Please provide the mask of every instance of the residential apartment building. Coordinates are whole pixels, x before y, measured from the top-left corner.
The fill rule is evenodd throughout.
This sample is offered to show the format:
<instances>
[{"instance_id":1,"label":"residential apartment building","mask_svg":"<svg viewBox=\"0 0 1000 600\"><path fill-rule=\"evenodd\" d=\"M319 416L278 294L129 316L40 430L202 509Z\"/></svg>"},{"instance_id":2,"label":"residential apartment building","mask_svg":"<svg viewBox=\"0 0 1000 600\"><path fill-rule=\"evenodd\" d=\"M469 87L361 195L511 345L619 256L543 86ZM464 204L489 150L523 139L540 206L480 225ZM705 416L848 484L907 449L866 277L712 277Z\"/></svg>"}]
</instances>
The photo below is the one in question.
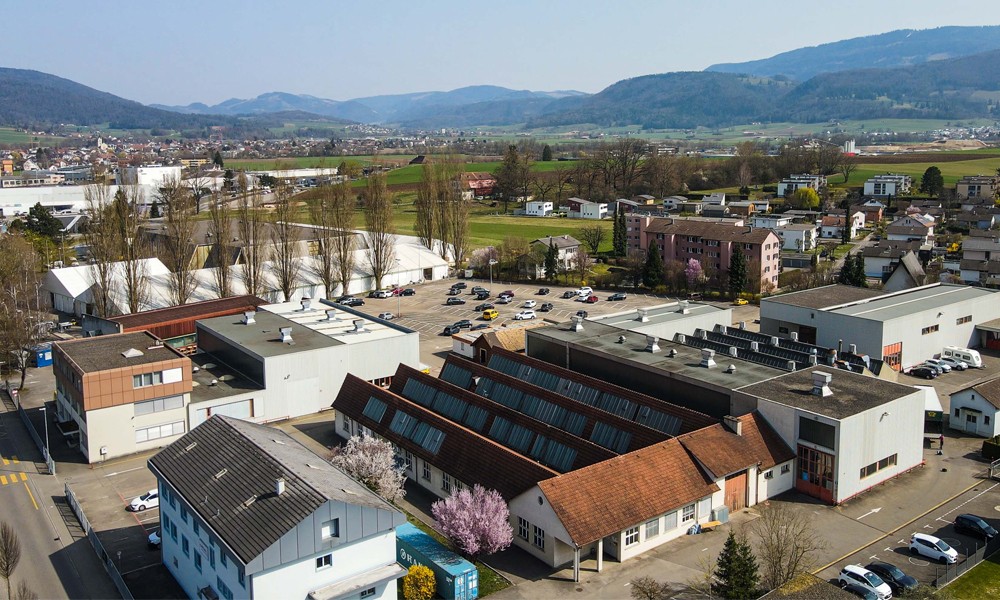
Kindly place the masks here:
<instances>
[{"instance_id":1,"label":"residential apartment building","mask_svg":"<svg viewBox=\"0 0 1000 600\"><path fill-rule=\"evenodd\" d=\"M819 238L817 225L808 223L793 223L772 229L782 239L782 250L793 250L799 252L806 252L812 250L816 247Z\"/></svg>"},{"instance_id":2,"label":"residential apartment building","mask_svg":"<svg viewBox=\"0 0 1000 600\"><path fill-rule=\"evenodd\" d=\"M597 220L602 219L608 216L608 204L593 202L577 198L568 198L567 203L568 208L567 217L573 218Z\"/></svg>"},{"instance_id":3,"label":"residential apartment building","mask_svg":"<svg viewBox=\"0 0 1000 600\"><path fill-rule=\"evenodd\" d=\"M791 196L796 191L801 188L810 188L818 191L821 188L827 186L827 180L826 176L809 174L793 174L779 182L777 186L776 193L777 197L784 197Z\"/></svg>"},{"instance_id":4,"label":"residential apartment building","mask_svg":"<svg viewBox=\"0 0 1000 600\"><path fill-rule=\"evenodd\" d=\"M1000 176L978 176L963 176L956 184L956 194L959 199L978 199L991 200L995 198L1000 187Z\"/></svg>"},{"instance_id":5,"label":"residential apartment building","mask_svg":"<svg viewBox=\"0 0 1000 600\"><path fill-rule=\"evenodd\" d=\"M925 244L930 244L934 242L935 228L935 222L933 218L926 215L914 214L909 214L895 220L886 227L886 234L887 239L895 241L919 241Z\"/></svg>"},{"instance_id":6,"label":"residential apartment building","mask_svg":"<svg viewBox=\"0 0 1000 600\"><path fill-rule=\"evenodd\" d=\"M883 175L877 175L866 180L863 187L863 192L864 196L875 197L886 197L909 193L912 187L912 179L909 175L893 174L885 174Z\"/></svg>"},{"instance_id":7,"label":"residential apartment building","mask_svg":"<svg viewBox=\"0 0 1000 600\"><path fill-rule=\"evenodd\" d=\"M395 527L405 522L403 513L282 431L225 416L214 416L151 458L147 464L157 479L160 499L161 560L190 598L234 599L308 598L312 600L356 599L396 599L396 581L406 573L396 561Z\"/></svg>"},{"instance_id":8,"label":"residential apartment building","mask_svg":"<svg viewBox=\"0 0 1000 600\"><path fill-rule=\"evenodd\" d=\"M631 249L646 251L652 243L656 243L666 264L673 261L687 262L691 259L698 260L707 273L714 272L721 275L728 272L733 251L738 243L747 259L749 276L758 278L762 285L777 286L779 272L781 240L777 234L767 229L754 229L750 227L690 220L631 215L626 218L628 245Z\"/></svg>"}]
</instances>

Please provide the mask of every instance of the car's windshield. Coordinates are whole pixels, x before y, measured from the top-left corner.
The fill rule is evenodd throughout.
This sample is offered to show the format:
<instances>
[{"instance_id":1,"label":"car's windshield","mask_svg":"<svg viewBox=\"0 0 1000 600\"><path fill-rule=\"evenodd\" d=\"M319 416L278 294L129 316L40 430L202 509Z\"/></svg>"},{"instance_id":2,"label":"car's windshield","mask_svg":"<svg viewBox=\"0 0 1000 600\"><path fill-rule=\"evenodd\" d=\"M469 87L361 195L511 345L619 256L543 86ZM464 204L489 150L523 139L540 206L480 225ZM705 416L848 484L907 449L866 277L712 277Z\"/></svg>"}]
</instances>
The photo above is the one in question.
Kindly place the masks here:
<instances>
[{"instance_id":1,"label":"car's windshield","mask_svg":"<svg viewBox=\"0 0 1000 600\"><path fill-rule=\"evenodd\" d=\"M876 587L876 588L884 584L883 580L877 575L871 572L863 574L865 578L871 586Z\"/></svg>"},{"instance_id":2,"label":"car's windshield","mask_svg":"<svg viewBox=\"0 0 1000 600\"><path fill-rule=\"evenodd\" d=\"M897 579L904 577L904 573L896 567L892 565L888 565L885 569L886 571L892 578Z\"/></svg>"},{"instance_id":3,"label":"car's windshield","mask_svg":"<svg viewBox=\"0 0 1000 600\"><path fill-rule=\"evenodd\" d=\"M140 498L142 500L147 500L151 498L154 494L154 492L146 492L148 493L142 495Z\"/></svg>"},{"instance_id":4,"label":"car's windshield","mask_svg":"<svg viewBox=\"0 0 1000 600\"><path fill-rule=\"evenodd\" d=\"M948 552L952 549L947 543L942 540L937 540L934 545L940 550L944 552Z\"/></svg>"},{"instance_id":5,"label":"car's windshield","mask_svg":"<svg viewBox=\"0 0 1000 600\"><path fill-rule=\"evenodd\" d=\"M981 519L974 517L968 517L969 521L975 525L984 529L989 527L987 523Z\"/></svg>"}]
</instances>

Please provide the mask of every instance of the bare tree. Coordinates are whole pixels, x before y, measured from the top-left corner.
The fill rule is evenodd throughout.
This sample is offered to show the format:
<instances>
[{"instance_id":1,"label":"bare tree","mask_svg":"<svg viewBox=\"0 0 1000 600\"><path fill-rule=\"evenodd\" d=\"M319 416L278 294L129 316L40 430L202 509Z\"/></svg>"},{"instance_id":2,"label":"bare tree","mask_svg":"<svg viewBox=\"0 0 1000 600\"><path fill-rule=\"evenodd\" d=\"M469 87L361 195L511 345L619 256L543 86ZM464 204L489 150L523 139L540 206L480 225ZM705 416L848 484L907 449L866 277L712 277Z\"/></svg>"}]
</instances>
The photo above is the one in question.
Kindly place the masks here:
<instances>
[{"instance_id":1,"label":"bare tree","mask_svg":"<svg viewBox=\"0 0 1000 600\"><path fill-rule=\"evenodd\" d=\"M8 367L20 372L20 387L23 388L30 363L31 354L25 350L35 345L40 338L41 324L38 312L31 309L33 299L38 310L38 297L37 293L39 258L31 243L20 234L0 235L0 356L4 357Z\"/></svg>"},{"instance_id":2,"label":"bare tree","mask_svg":"<svg viewBox=\"0 0 1000 600\"><path fill-rule=\"evenodd\" d=\"M455 194L455 197L451 207L449 225L452 253L456 269L460 268L465 259L469 244L469 205L459 194Z\"/></svg>"},{"instance_id":3,"label":"bare tree","mask_svg":"<svg viewBox=\"0 0 1000 600\"><path fill-rule=\"evenodd\" d=\"M19 540L14 527L5 521L0 524L0 577L4 578L6 585L8 598L11 598L11 578L18 564L21 557L21 549Z\"/></svg>"},{"instance_id":4,"label":"bare tree","mask_svg":"<svg viewBox=\"0 0 1000 600\"><path fill-rule=\"evenodd\" d=\"M232 212L228 205L228 201L222 200L216 194L209 208L210 216L209 229L212 239L212 245L211 254L214 259L214 277L219 298L232 296L232 285L230 268L233 260L233 226Z\"/></svg>"},{"instance_id":5,"label":"bare tree","mask_svg":"<svg viewBox=\"0 0 1000 600\"><path fill-rule=\"evenodd\" d=\"M149 232L145 231L147 220L143 207L143 192L136 183L127 183L119 186L112 204L115 229L115 238L121 258L125 298L130 313L139 312L148 304L150 293L147 277L147 259L152 253Z\"/></svg>"},{"instance_id":6,"label":"bare tree","mask_svg":"<svg viewBox=\"0 0 1000 600\"><path fill-rule=\"evenodd\" d=\"M369 245L367 252L368 265L373 277L376 289L381 289L384 277L389 273L395 262L395 231L393 223L393 215L392 200L386 185L386 176L382 173L377 173L369 177L366 189L365 209L364 213L366 229L368 233Z\"/></svg>"},{"instance_id":7,"label":"bare tree","mask_svg":"<svg viewBox=\"0 0 1000 600\"><path fill-rule=\"evenodd\" d=\"M11 600L38 600L38 595L30 588L26 582L22 580L18 584L17 588Z\"/></svg>"},{"instance_id":8,"label":"bare tree","mask_svg":"<svg viewBox=\"0 0 1000 600\"><path fill-rule=\"evenodd\" d=\"M160 255L171 272L169 280L173 304L182 305L188 302L195 285L194 276L191 268L192 240L194 233L194 198L182 185L178 178L165 181L158 194L158 199L165 211L166 230L160 245Z\"/></svg>"},{"instance_id":9,"label":"bare tree","mask_svg":"<svg viewBox=\"0 0 1000 600\"><path fill-rule=\"evenodd\" d=\"M287 189L283 185L279 189L274 212L271 216L270 238L271 244L271 259L277 275L278 285L284 296L284 302L290 300L300 278L299 236L300 228L293 223L294 213L294 208Z\"/></svg>"},{"instance_id":10,"label":"bare tree","mask_svg":"<svg viewBox=\"0 0 1000 600\"><path fill-rule=\"evenodd\" d=\"M586 281L587 277L594 262L593 260L584 248L578 248L576 253L573 256L573 268L581 281Z\"/></svg>"},{"instance_id":11,"label":"bare tree","mask_svg":"<svg viewBox=\"0 0 1000 600\"><path fill-rule=\"evenodd\" d=\"M416 214L415 231L422 245L433 251L434 247L437 220L438 180L433 163L426 161L422 167L422 179L418 187L415 203Z\"/></svg>"},{"instance_id":12,"label":"bare tree","mask_svg":"<svg viewBox=\"0 0 1000 600\"><path fill-rule=\"evenodd\" d=\"M318 262L317 274L322 282L326 292L326 298L333 298L338 281L337 277L335 239L343 234L335 228L332 207L333 203L332 196L334 195L333 186L324 185L319 188L319 198L310 205L310 213L312 222L315 227L314 235L319 245L317 258Z\"/></svg>"},{"instance_id":13,"label":"bare tree","mask_svg":"<svg viewBox=\"0 0 1000 600\"><path fill-rule=\"evenodd\" d=\"M591 254L597 254L601 245L607 238L607 229L601 223L585 227L578 231L581 240L590 248Z\"/></svg>"},{"instance_id":14,"label":"bare tree","mask_svg":"<svg viewBox=\"0 0 1000 600\"><path fill-rule=\"evenodd\" d=\"M334 267L338 280L342 286L342 293L348 294L350 284L353 278L356 265L356 236L354 232L354 197L348 182L344 181L333 186L329 207L330 217L330 226L338 232L337 236L331 240L334 252L333 257Z\"/></svg>"},{"instance_id":15,"label":"bare tree","mask_svg":"<svg viewBox=\"0 0 1000 600\"><path fill-rule=\"evenodd\" d=\"M528 240L522 237L508 236L501 243L498 249L499 265L501 269L505 268L512 273L516 273L518 269L518 264L521 259L529 255L531 248Z\"/></svg>"},{"instance_id":16,"label":"bare tree","mask_svg":"<svg viewBox=\"0 0 1000 600\"><path fill-rule=\"evenodd\" d=\"M669 597L670 588L668 584L662 583L651 577L645 576L635 578L630 581L630 597L635 600L663 600Z\"/></svg>"},{"instance_id":17,"label":"bare tree","mask_svg":"<svg viewBox=\"0 0 1000 600\"><path fill-rule=\"evenodd\" d=\"M608 175L608 181L618 194L631 194L640 177L642 162L648 146L647 141L631 138L621 138L607 150L608 155L607 168L611 171Z\"/></svg>"},{"instance_id":18,"label":"bare tree","mask_svg":"<svg viewBox=\"0 0 1000 600\"><path fill-rule=\"evenodd\" d=\"M842 154L840 160L838 167L840 173L844 178L845 183L848 181L851 175L858 167L858 161L855 155Z\"/></svg>"},{"instance_id":19,"label":"bare tree","mask_svg":"<svg viewBox=\"0 0 1000 600\"><path fill-rule=\"evenodd\" d=\"M263 265L267 251L265 247L265 217L260 213L258 189L247 189L245 173L240 173L238 179L240 190L236 211L237 213L239 235L243 246L242 274L246 292L251 295L260 296L263 292Z\"/></svg>"},{"instance_id":20,"label":"bare tree","mask_svg":"<svg viewBox=\"0 0 1000 600\"><path fill-rule=\"evenodd\" d=\"M759 512L761 516L750 524L751 535L760 563L761 582L769 589L776 589L801 573L808 572L815 566L817 556L827 545L817 533L808 513L794 510L782 503L773 503Z\"/></svg>"},{"instance_id":21,"label":"bare tree","mask_svg":"<svg viewBox=\"0 0 1000 600\"><path fill-rule=\"evenodd\" d=\"M84 194L88 219L84 233L84 240L88 247L94 284L92 290L95 308L98 316L105 317L112 316L114 308L111 298L111 293L114 264L118 259L111 191L110 185L92 184L85 187Z\"/></svg>"}]
</instances>

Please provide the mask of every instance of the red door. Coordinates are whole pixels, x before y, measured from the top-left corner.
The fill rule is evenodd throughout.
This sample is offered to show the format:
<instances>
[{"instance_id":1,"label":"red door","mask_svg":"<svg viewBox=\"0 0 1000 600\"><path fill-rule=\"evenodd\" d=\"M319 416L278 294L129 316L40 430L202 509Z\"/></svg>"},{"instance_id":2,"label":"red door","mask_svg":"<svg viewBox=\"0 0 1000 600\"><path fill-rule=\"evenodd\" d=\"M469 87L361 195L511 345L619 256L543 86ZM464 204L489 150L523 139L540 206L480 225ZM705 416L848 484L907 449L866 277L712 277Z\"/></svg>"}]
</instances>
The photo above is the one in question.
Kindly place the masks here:
<instances>
[{"instance_id":1,"label":"red door","mask_svg":"<svg viewBox=\"0 0 1000 600\"><path fill-rule=\"evenodd\" d=\"M729 508L731 514L746 507L747 487L747 472L744 471L739 473L726 477L725 484L725 503Z\"/></svg>"}]
</instances>

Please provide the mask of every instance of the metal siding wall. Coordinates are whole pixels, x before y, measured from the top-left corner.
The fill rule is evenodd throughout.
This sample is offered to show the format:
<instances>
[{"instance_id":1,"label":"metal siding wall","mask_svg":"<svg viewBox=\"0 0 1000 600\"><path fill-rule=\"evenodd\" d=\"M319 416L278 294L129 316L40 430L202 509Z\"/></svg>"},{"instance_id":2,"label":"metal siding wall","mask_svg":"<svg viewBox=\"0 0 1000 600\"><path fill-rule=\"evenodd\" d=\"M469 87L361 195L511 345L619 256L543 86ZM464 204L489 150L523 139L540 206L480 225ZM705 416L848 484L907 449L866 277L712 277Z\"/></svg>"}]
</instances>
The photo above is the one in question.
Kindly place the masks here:
<instances>
[{"instance_id":1,"label":"metal siding wall","mask_svg":"<svg viewBox=\"0 0 1000 600\"><path fill-rule=\"evenodd\" d=\"M361 539L364 535L362 523L361 507L353 504L345 504L346 514L341 523L341 531L347 542L352 542Z\"/></svg>"},{"instance_id":2,"label":"metal siding wall","mask_svg":"<svg viewBox=\"0 0 1000 600\"><path fill-rule=\"evenodd\" d=\"M262 553L262 569L267 570L279 566L281 562L280 541L273 544Z\"/></svg>"},{"instance_id":3,"label":"metal siding wall","mask_svg":"<svg viewBox=\"0 0 1000 600\"><path fill-rule=\"evenodd\" d=\"M320 512L323 511L326 505L324 505L311 515L307 516L296 528L296 540L297 544L296 553L298 557L307 556L312 554L318 551L317 544L319 536L320 525L325 519L320 516Z\"/></svg>"},{"instance_id":4,"label":"metal siding wall","mask_svg":"<svg viewBox=\"0 0 1000 600\"><path fill-rule=\"evenodd\" d=\"M361 509L362 521L362 536L367 537L375 534L378 530L378 509L368 507L364 507Z\"/></svg>"},{"instance_id":5,"label":"metal siding wall","mask_svg":"<svg viewBox=\"0 0 1000 600\"><path fill-rule=\"evenodd\" d=\"M280 558L282 565L297 560L299 556L298 551L298 533L297 528L293 528L281 537L279 541L280 547Z\"/></svg>"}]
</instances>

